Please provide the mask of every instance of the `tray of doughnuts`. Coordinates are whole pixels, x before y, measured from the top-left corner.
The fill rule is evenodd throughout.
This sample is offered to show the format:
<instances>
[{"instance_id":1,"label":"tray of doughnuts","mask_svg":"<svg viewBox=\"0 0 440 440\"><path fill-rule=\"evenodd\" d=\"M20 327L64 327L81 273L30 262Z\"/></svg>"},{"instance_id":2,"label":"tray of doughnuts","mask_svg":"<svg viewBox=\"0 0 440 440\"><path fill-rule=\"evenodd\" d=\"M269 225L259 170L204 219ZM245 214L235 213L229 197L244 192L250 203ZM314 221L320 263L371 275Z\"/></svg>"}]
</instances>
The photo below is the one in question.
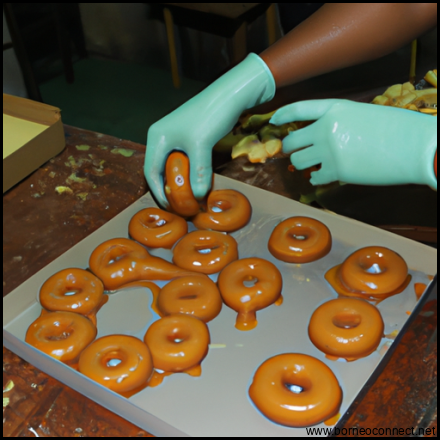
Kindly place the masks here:
<instances>
[{"instance_id":1,"label":"tray of doughnuts","mask_svg":"<svg viewBox=\"0 0 440 440\"><path fill-rule=\"evenodd\" d=\"M380 364L420 300L420 286L428 286L437 270L437 250L379 229L216 175L212 192L214 212L227 217L234 202L228 194L241 193L234 198L248 201L240 210L248 216L247 221L233 220L228 231L217 229L217 216L209 216L209 208L190 221L160 211L149 193L25 282L3 299L4 345L47 373L155 435L224 436L305 436L307 427L334 427ZM79 355L68 347L47 350L39 345L42 339L54 340L69 339L71 334L84 334ZM47 336L50 316L62 332L61 336ZM143 228L158 229L154 237L143 238ZM133 371L141 372L141 379L131 377ZM170 232L161 226L175 224Z\"/></svg>"}]
</instances>

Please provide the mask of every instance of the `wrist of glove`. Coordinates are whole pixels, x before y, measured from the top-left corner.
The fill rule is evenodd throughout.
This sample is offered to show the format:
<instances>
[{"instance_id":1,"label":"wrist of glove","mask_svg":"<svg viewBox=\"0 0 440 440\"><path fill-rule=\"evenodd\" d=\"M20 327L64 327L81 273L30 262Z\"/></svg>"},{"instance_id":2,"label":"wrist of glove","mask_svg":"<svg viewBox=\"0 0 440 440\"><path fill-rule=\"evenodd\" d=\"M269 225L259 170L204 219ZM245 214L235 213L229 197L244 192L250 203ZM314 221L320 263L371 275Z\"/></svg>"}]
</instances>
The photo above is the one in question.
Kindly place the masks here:
<instances>
[{"instance_id":1,"label":"wrist of glove","mask_svg":"<svg viewBox=\"0 0 440 440\"><path fill-rule=\"evenodd\" d=\"M319 100L299 102L282 108L275 113L270 122L277 125L295 121L317 121L307 127L290 134L283 140L283 151L291 154L292 165L301 170L321 163L321 170L312 173L311 184L322 185L338 180L348 183L372 185L417 184L425 184L437 189L437 180L433 165L437 149L437 119L432 116L403 109L354 102L343 100Z\"/></svg>"}]
</instances>

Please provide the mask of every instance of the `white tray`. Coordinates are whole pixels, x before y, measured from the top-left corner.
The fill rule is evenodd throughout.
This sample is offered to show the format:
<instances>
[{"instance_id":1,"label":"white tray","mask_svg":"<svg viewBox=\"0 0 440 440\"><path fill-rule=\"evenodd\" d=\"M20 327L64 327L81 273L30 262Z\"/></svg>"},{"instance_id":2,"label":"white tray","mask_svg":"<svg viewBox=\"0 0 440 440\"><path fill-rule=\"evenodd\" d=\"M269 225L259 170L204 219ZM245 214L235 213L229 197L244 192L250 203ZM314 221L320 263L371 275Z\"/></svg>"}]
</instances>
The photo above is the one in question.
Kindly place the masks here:
<instances>
[{"instance_id":1,"label":"white tray","mask_svg":"<svg viewBox=\"0 0 440 440\"><path fill-rule=\"evenodd\" d=\"M156 205L148 193L116 217L33 276L3 299L3 344L32 364L102 405L155 435L222 436L306 436L306 430L282 427L266 419L254 406L248 396L248 389L255 371L264 360L277 354L292 352L299 352L315 356L331 368L340 382L343 393L341 411L343 415L374 371L383 356L378 352L384 344L390 344L389 340L383 339L378 350L366 358L350 363L329 361L310 341L307 334L309 318L318 305L337 296L324 277L325 272L360 247L375 245L389 247L403 256L407 262L413 279L409 287L402 293L386 300L379 305L385 324L385 334L401 329L417 303L414 288L414 282L429 283L428 275L434 275L437 270L437 250L353 220L318 210L288 199L221 176L215 176L215 189L227 188L239 190L248 197L253 207L252 221L244 229L232 234L238 242L240 258L259 256L275 263L282 273L284 282L283 292L284 302L280 307L272 306L257 313L258 325L253 331L243 332L234 329L236 312L224 306L219 316L208 324L211 336L212 347L202 364L202 377L196 378L180 373L166 378L158 388L148 388L128 399L121 397L25 343L24 339L27 328L39 315L41 308L37 300L38 291L43 282L57 271L69 267L87 268L89 255L95 247L104 241L116 237L128 237L128 223L132 216L141 209ZM320 220L328 226L333 236L333 247L331 253L321 260L305 265L294 265L278 261L266 249L271 230L282 220L293 215L309 216ZM142 339L149 325L158 318L150 308L151 292L146 288L123 291L114 294L98 314L98 336L119 333L134 335ZM150 253L171 260L172 251L160 249Z\"/></svg>"}]
</instances>

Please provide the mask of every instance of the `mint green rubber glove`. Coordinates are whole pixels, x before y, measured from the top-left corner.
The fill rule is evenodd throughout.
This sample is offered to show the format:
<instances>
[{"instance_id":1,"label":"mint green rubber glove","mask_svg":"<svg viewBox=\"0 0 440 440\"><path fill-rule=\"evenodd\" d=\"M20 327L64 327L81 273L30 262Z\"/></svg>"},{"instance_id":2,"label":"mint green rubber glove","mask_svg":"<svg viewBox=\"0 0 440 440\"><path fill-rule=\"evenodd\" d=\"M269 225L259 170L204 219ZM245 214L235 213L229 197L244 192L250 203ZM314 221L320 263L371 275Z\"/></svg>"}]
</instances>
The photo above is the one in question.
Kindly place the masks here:
<instances>
[{"instance_id":1,"label":"mint green rubber glove","mask_svg":"<svg viewBox=\"0 0 440 440\"><path fill-rule=\"evenodd\" d=\"M437 180L434 170L434 160L437 149L437 117L408 110L344 100L315 100L295 103L279 109L273 116L270 122L276 125L294 121L306 121L317 120L312 125L289 134L283 141L283 152L291 154L291 163L300 170L322 163L322 169L312 173L311 183L315 185L325 184L338 180L348 183L372 185L415 184L426 184L437 190Z\"/></svg>"},{"instance_id":2,"label":"mint green rubber glove","mask_svg":"<svg viewBox=\"0 0 440 440\"><path fill-rule=\"evenodd\" d=\"M212 179L212 148L219 140L232 130L239 117L244 110L273 99L276 87L274 79L269 69L262 59L255 54L250 54L247 58L183 105L151 126L148 133L144 172L150 189L160 204L167 208L168 203L165 197L164 190L163 172L168 155L176 149L185 152L189 158L190 164L190 182L195 197L199 199L204 197L210 188Z\"/></svg>"}]
</instances>

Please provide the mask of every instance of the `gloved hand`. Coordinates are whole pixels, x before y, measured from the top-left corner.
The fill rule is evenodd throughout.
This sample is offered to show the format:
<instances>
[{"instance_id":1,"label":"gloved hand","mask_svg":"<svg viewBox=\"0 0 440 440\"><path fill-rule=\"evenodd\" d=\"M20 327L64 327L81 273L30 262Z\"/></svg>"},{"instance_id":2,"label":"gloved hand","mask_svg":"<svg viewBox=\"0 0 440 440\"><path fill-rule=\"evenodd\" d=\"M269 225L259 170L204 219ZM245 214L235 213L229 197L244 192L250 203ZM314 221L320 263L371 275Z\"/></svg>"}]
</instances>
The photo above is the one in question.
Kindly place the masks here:
<instances>
[{"instance_id":1,"label":"gloved hand","mask_svg":"<svg viewBox=\"0 0 440 440\"><path fill-rule=\"evenodd\" d=\"M342 100L315 100L295 103L279 109L270 120L271 124L279 125L294 121L308 121L317 120L312 125L289 134L283 141L283 152L291 154L291 163L300 170L322 163L322 169L312 173L311 183L315 185L325 184L338 180L346 183L371 185L416 184L425 184L437 189L437 179L434 170L434 160L437 149L437 118L432 116L408 110Z\"/></svg>"},{"instance_id":2,"label":"gloved hand","mask_svg":"<svg viewBox=\"0 0 440 440\"><path fill-rule=\"evenodd\" d=\"M179 150L184 152L188 155L190 163L190 181L194 196L199 199L204 197L210 188L212 179L212 148L219 140L232 130L240 115L244 110L273 99L276 87L274 79L269 69L262 59L254 54L250 54L247 58L213 83L200 93L171 113L151 126L148 133L144 172L150 189L160 204L167 208L168 204L164 194L163 172L168 155L174 150Z\"/></svg>"}]
</instances>

